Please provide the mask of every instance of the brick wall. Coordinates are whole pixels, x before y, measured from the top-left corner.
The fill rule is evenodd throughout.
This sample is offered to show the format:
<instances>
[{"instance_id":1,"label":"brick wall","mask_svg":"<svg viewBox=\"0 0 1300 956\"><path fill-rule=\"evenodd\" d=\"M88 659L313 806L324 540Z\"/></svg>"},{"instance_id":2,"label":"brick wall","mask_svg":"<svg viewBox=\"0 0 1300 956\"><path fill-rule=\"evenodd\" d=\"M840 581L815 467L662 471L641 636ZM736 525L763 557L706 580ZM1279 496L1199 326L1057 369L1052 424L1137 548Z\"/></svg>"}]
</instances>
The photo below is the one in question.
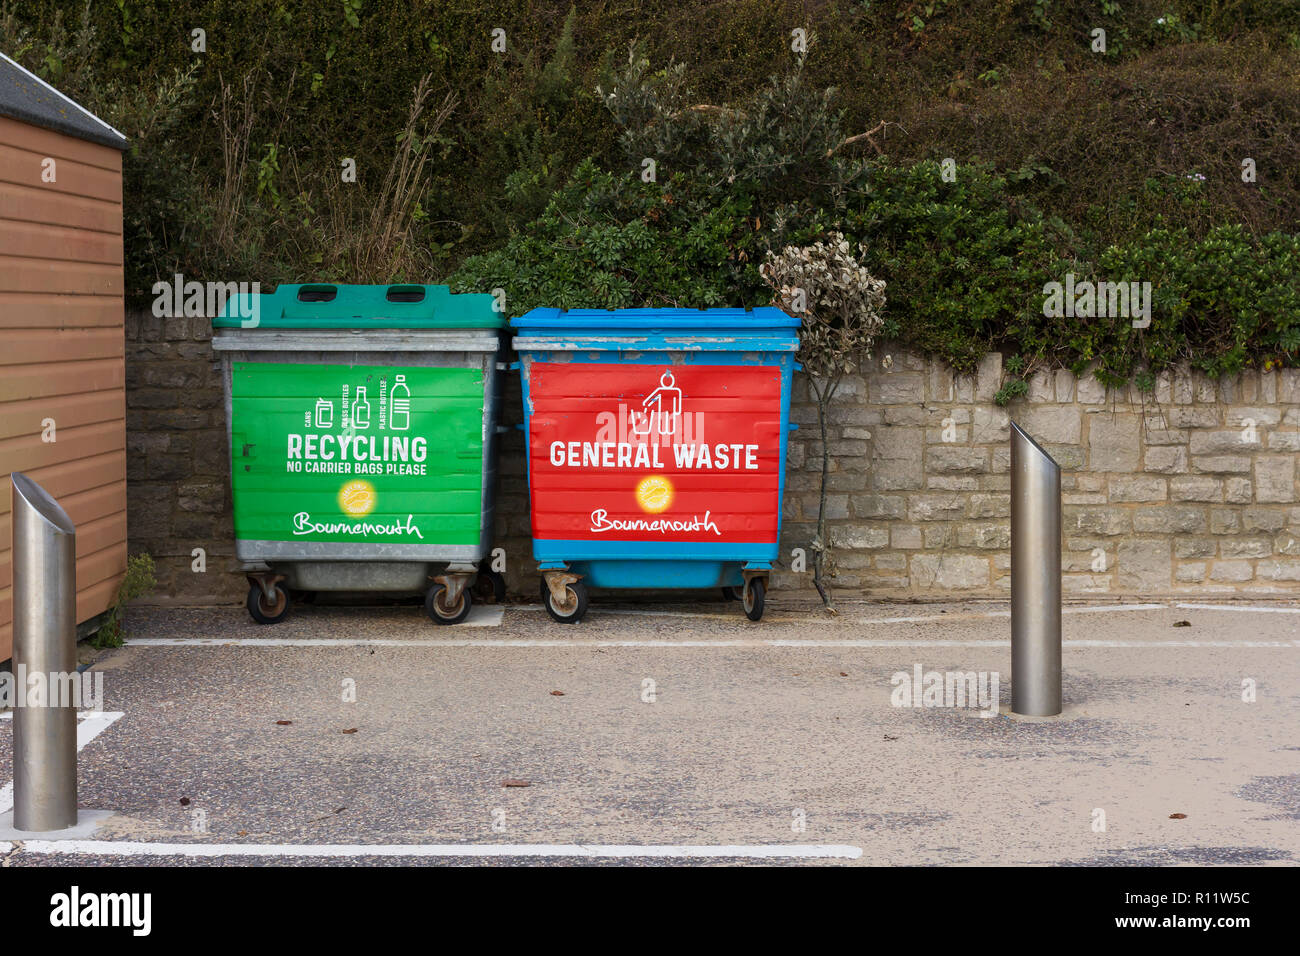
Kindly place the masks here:
<instances>
[{"instance_id":1,"label":"brick wall","mask_svg":"<svg viewBox=\"0 0 1300 956\"><path fill-rule=\"evenodd\" d=\"M1009 587L1009 415L1038 440L1062 466L1065 591L1074 594L1184 594L1300 592L1300 505L1296 492L1295 456L1300 447L1300 370L1248 374L1217 382L1189 372L1161 376L1154 393L1103 389L1092 376L1059 371L1035 376L1028 395L1003 410L992 401L1002 379L1000 356L988 356L975 376L963 376L918 356L882 348L879 359L843 383L831 414L828 507L836 555L834 583L845 596L1005 595ZM234 561L223 397L207 319L166 319L131 312L127 323L129 534L131 552L149 551L157 561L159 585L152 598L161 604L241 601L247 587ZM821 449L815 407L797 378L793 418L801 427L790 440L782 549L807 548L815 526ZM531 556L522 434L512 429L502 442L496 543L506 549L511 589L531 598L538 588ZM522 420L517 377L508 378L504 424ZM776 587L810 588L810 574L776 573ZM206 572L193 571L193 549L206 550Z\"/></svg>"}]
</instances>

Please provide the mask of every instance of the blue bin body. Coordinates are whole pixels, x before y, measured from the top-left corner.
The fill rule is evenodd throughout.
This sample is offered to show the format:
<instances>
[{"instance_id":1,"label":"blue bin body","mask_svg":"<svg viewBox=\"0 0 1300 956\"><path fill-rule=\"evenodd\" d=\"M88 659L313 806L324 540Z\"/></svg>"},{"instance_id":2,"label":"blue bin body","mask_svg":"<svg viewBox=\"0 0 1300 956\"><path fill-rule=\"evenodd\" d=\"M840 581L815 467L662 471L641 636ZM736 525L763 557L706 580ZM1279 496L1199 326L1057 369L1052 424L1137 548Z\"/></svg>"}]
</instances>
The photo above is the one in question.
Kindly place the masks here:
<instances>
[{"instance_id":1,"label":"blue bin body","mask_svg":"<svg viewBox=\"0 0 1300 956\"><path fill-rule=\"evenodd\" d=\"M571 310L535 309L512 322L521 367L534 554L541 571L568 569L601 588L693 588L742 586L745 571L766 573L777 560L790 408L799 320L776 308Z\"/></svg>"}]
</instances>

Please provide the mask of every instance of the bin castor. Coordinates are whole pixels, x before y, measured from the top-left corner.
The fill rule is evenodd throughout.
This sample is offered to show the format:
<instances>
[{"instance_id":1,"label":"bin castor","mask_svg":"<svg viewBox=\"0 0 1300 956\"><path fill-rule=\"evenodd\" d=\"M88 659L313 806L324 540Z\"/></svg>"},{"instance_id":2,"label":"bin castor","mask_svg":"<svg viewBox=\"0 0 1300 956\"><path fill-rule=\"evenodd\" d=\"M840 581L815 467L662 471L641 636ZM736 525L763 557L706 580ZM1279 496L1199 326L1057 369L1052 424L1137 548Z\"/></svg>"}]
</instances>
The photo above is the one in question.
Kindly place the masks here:
<instances>
[{"instance_id":1,"label":"bin castor","mask_svg":"<svg viewBox=\"0 0 1300 956\"><path fill-rule=\"evenodd\" d=\"M491 603L500 604L504 602L506 594L506 584L503 574L494 570L481 570L477 574L473 589L478 600L483 603Z\"/></svg>"},{"instance_id":2,"label":"bin castor","mask_svg":"<svg viewBox=\"0 0 1300 956\"><path fill-rule=\"evenodd\" d=\"M759 576L747 580L743 589L743 605L746 616L752 621L759 621L763 615L765 603L765 580Z\"/></svg>"},{"instance_id":3,"label":"bin castor","mask_svg":"<svg viewBox=\"0 0 1300 956\"><path fill-rule=\"evenodd\" d=\"M733 586L724 586L721 589L724 600L729 601L738 601L742 600L741 588Z\"/></svg>"},{"instance_id":4,"label":"bin castor","mask_svg":"<svg viewBox=\"0 0 1300 956\"><path fill-rule=\"evenodd\" d=\"M289 610L290 602L289 594L282 584L276 583L273 588L277 600L272 604L268 604L260 584L251 584L246 603L246 607L253 620L259 624L266 625L277 623L284 619Z\"/></svg>"},{"instance_id":5,"label":"bin castor","mask_svg":"<svg viewBox=\"0 0 1300 956\"><path fill-rule=\"evenodd\" d=\"M541 583L541 599L550 617L557 622L569 624L579 622L587 612L588 595L585 583L580 579L566 585L565 590L565 605L557 607L547 581L543 579Z\"/></svg>"},{"instance_id":6,"label":"bin castor","mask_svg":"<svg viewBox=\"0 0 1300 956\"><path fill-rule=\"evenodd\" d=\"M464 621L468 615L472 604L470 591L467 587L461 590L458 602L454 607L448 608L445 604L446 587L441 583L434 583L425 594L425 608L431 619L439 624L454 625Z\"/></svg>"}]
</instances>

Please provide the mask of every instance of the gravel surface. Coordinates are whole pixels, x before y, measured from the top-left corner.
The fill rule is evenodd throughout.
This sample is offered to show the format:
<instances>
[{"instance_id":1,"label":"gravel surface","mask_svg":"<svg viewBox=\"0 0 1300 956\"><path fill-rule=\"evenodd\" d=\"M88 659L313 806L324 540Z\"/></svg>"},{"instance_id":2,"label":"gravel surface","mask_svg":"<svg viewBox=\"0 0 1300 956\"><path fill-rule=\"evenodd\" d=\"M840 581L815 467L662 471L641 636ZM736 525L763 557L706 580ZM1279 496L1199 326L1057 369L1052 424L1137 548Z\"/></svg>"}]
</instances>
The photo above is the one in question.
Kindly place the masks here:
<instances>
[{"instance_id":1,"label":"gravel surface","mask_svg":"<svg viewBox=\"0 0 1300 956\"><path fill-rule=\"evenodd\" d=\"M1300 615L1159 608L1065 614L1065 713L1057 719L1010 716L1009 624L1004 601L919 605L845 604L835 619L810 606L773 602L763 623L745 621L737 604L715 601L644 606L598 601L580 626L555 625L537 606L507 606L499 626L437 627L416 607L303 606L274 628L255 626L241 609L135 609L127 617L130 640L347 640L334 646L133 645L95 655L109 710L125 714L80 752L80 803L117 812L95 839L160 843L285 844L841 844L862 848L859 864L1295 864L1300 844ZM922 671L998 673L1001 709L892 706L895 674L910 675ZM19 845L4 864L409 864L408 858L122 857L33 853ZM11 721L0 719L0 786L11 778ZM438 857L414 862L503 865L516 859ZM573 646L483 646L499 642L563 641ZM582 860L586 863L660 865L666 861ZM1241 700L1246 678L1256 682L1256 701Z\"/></svg>"}]
</instances>

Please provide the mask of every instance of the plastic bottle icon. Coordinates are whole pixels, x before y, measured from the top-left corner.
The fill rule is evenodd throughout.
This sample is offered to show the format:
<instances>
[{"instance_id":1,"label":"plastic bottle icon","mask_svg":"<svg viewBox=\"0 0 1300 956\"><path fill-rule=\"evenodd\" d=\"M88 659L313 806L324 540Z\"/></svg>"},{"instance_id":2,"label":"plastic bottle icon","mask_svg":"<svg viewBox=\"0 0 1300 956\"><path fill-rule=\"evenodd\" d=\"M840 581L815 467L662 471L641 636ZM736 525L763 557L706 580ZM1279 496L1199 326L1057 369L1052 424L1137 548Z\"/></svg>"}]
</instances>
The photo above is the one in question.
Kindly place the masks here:
<instances>
[{"instance_id":1,"label":"plastic bottle icon","mask_svg":"<svg viewBox=\"0 0 1300 956\"><path fill-rule=\"evenodd\" d=\"M405 382L405 374L397 374L392 388L389 393L389 429L394 430L408 430L410 423L410 391Z\"/></svg>"},{"instance_id":2,"label":"plastic bottle icon","mask_svg":"<svg viewBox=\"0 0 1300 956\"><path fill-rule=\"evenodd\" d=\"M367 398L367 389L363 385L356 388L356 396L352 404L352 427L356 429L364 429L369 427L370 421L370 408Z\"/></svg>"}]
</instances>

